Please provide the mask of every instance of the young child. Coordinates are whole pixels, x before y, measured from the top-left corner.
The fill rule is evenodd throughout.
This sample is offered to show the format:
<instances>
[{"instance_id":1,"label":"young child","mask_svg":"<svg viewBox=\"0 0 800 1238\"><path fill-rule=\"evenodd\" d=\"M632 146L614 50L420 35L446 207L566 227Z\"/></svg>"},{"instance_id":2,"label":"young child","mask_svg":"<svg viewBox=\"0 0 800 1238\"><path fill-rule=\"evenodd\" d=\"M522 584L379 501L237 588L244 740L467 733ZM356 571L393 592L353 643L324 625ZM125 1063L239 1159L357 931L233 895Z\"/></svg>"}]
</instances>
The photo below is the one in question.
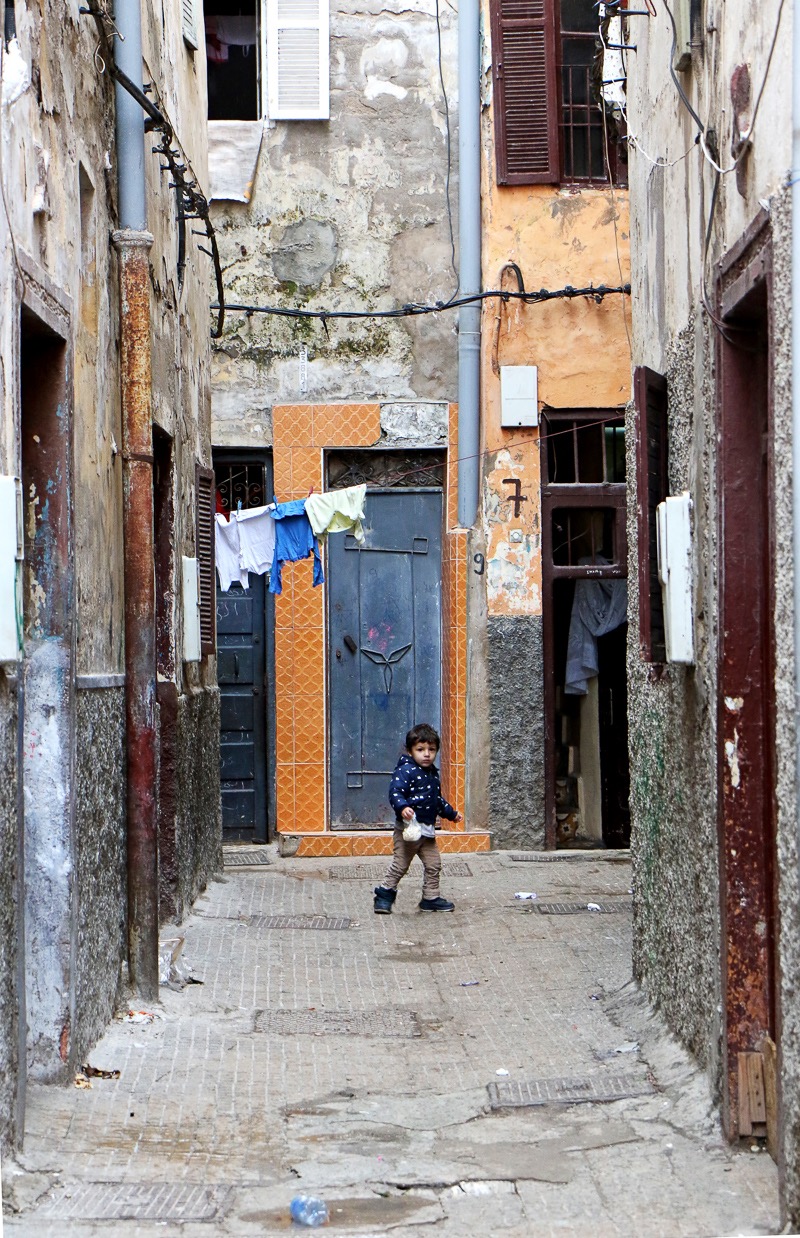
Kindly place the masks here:
<instances>
[{"instance_id":1,"label":"young child","mask_svg":"<svg viewBox=\"0 0 800 1238\"><path fill-rule=\"evenodd\" d=\"M419 855L424 867L423 897L418 906L424 911L454 911L454 904L439 896L441 858L435 839L435 823L437 815L458 822L464 819L442 796L439 774L434 762L440 747L439 735L429 724L419 724L411 729L406 736L406 752L401 755L393 774L389 792L389 800L396 813L397 820L394 832L394 855L382 886L375 888L374 910L376 914L390 914L396 897L398 884L407 871L415 855ZM421 836L415 841L407 841L403 836L405 825L415 817L421 828Z\"/></svg>"}]
</instances>

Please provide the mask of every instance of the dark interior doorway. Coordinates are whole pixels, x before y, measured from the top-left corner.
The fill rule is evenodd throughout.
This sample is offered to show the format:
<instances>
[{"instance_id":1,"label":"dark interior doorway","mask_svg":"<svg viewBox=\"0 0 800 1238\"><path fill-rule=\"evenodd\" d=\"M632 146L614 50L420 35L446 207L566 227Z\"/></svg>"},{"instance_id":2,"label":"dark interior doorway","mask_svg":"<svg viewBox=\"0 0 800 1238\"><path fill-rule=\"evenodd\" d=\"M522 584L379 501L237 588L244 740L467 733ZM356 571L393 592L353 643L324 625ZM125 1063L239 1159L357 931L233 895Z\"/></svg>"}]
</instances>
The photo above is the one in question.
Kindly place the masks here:
<instances>
[{"instance_id":1,"label":"dark interior doorway","mask_svg":"<svg viewBox=\"0 0 800 1238\"><path fill-rule=\"evenodd\" d=\"M627 559L624 425L617 410L549 411L542 426L542 473L545 714L546 844L552 848L627 848L630 841L629 782L627 715Z\"/></svg>"},{"instance_id":2,"label":"dark interior doorway","mask_svg":"<svg viewBox=\"0 0 800 1238\"><path fill-rule=\"evenodd\" d=\"M240 840L265 843L273 837L275 809L274 597L267 590L267 577L250 574L248 589L235 582L223 593L217 580L216 624L217 636L217 674L221 698L221 792L223 840L228 842ZM264 506L272 500L272 462L270 454L216 451L214 461L217 510L227 516L233 511Z\"/></svg>"}]
</instances>

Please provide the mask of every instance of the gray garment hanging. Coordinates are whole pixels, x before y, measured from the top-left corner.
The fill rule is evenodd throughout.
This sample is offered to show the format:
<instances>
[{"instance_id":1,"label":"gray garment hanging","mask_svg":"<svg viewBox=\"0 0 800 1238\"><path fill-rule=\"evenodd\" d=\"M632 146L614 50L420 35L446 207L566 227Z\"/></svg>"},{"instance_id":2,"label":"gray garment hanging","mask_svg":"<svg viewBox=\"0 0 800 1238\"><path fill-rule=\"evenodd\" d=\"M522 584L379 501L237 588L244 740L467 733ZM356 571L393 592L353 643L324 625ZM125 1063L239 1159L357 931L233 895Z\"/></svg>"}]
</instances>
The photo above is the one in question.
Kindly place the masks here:
<instances>
[{"instance_id":1,"label":"gray garment hanging","mask_svg":"<svg viewBox=\"0 0 800 1238\"><path fill-rule=\"evenodd\" d=\"M627 583L625 579L576 579L569 631L564 694L585 695L588 691L588 680L599 674L597 639L615 629L627 620ZM607 562L598 555L594 561L599 564Z\"/></svg>"}]
</instances>

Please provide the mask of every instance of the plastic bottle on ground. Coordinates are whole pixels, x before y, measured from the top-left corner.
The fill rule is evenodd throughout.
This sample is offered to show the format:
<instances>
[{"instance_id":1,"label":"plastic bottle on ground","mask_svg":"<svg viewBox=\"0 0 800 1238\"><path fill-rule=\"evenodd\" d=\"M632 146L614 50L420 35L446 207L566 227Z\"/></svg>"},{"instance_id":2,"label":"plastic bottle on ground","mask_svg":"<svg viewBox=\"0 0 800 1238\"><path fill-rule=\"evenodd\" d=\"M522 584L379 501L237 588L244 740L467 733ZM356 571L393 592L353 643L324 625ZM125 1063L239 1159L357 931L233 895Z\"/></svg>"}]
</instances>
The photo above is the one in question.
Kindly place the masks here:
<instances>
[{"instance_id":1,"label":"plastic bottle on ground","mask_svg":"<svg viewBox=\"0 0 800 1238\"><path fill-rule=\"evenodd\" d=\"M325 1202L318 1198L310 1196L300 1195L291 1200L290 1212L292 1220L298 1224L308 1227L317 1227L326 1223L328 1219L328 1210Z\"/></svg>"}]
</instances>

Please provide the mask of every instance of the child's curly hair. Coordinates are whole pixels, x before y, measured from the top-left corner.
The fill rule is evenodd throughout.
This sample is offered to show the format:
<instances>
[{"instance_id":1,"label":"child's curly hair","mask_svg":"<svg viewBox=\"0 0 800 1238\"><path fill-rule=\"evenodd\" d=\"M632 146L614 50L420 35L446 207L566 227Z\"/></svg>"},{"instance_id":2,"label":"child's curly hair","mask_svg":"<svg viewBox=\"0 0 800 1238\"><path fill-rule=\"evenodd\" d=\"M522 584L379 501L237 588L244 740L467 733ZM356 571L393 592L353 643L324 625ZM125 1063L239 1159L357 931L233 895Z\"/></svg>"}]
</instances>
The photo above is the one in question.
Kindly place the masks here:
<instances>
[{"instance_id":1,"label":"child's curly hair","mask_svg":"<svg viewBox=\"0 0 800 1238\"><path fill-rule=\"evenodd\" d=\"M406 750L410 753L412 748L416 745L422 743L428 743L434 745L437 751L440 749L441 743L439 735L433 727L426 723L415 725L407 734L405 744Z\"/></svg>"}]
</instances>

